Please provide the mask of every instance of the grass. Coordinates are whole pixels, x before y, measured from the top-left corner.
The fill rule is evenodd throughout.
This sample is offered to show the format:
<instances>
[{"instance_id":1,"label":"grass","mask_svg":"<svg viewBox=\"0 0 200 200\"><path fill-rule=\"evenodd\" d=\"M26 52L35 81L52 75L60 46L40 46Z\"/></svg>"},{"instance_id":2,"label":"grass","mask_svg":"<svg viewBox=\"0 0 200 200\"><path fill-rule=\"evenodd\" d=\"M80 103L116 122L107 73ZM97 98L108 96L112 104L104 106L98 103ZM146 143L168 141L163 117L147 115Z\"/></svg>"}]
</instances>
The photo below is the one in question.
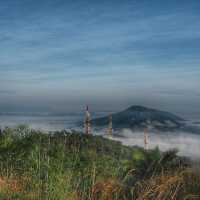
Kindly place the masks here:
<instances>
[{"instance_id":1,"label":"grass","mask_svg":"<svg viewBox=\"0 0 200 200\"><path fill-rule=\"evenodd\" d=\"M25 126L20 126L14 129L6 128L0 137L0 199L5 200L90 200L167 200L200 199L200 178L199 171L192 168L192 163L188 159L177 156L177 151L173 150L166 152L161 152L158 148L146 151L144 149L136 147L127 147L118 142L109 140L98 136L85 135L78 133L57 132L49 134L34 130L32 130Z\"/></svg>"}]
</instances>

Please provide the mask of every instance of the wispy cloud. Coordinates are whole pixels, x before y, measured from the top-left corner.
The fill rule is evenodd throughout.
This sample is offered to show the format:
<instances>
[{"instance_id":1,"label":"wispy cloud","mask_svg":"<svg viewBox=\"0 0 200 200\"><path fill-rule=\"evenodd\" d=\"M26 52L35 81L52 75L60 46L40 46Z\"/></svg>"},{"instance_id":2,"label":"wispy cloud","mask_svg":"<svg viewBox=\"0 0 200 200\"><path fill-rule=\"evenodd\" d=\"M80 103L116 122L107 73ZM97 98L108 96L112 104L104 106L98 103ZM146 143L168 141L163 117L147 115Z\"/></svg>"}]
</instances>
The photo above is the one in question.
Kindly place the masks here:
<instances>
[{"instance_id":1,"label":"wispy cloud","mask_svg":"<svg viewBox=\"0 0 200 200\"><path fill-rule=\"evenodd\" d=\"M180 2L168 1L165 5L155 0L150 3L146 1L105 1L101 2L97 1L43 1L12 1L0 2L0 41L1 45L0 64L0 90L13 90L25 95L47 93L52 97L57 94L56 89L60 91L79 91L80 98L84 99L83 94L96 101L98 94L101 94L104 101L111 99L110 94L115 94L113 101L121 90L127 103L131 101L138 95L146 101L147 93L150 99L157 97L158 102L162 94L172 100L177 96L173 104L180 104L181 97L191 95L191 99L198 97L199 77L200 73L199 68L200 61L199 56L200 49L199 45L200 39L200 16L199 12L200 4L197 0Z\"/></svg>"}]
</instances>

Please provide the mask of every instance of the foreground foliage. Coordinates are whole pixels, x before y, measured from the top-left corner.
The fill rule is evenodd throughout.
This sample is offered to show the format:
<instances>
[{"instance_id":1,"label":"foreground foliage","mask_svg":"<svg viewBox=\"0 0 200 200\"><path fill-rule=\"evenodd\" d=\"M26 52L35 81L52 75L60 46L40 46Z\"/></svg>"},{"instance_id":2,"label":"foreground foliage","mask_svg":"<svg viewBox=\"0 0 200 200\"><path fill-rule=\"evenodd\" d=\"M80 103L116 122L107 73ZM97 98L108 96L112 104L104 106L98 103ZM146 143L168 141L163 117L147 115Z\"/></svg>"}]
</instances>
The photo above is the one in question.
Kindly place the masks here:
<instances>
[{"instance_id":1,"label":"foreground foliage","mask_svg":"<svg viewBox=\"0 0 200 200\"><path fill-rule=\"evenodd\" d=\"M39 131L31 130L25 126L20 126L14 129L6 128L0 136L0 199L29 200L109 200L167 200L200 199L200 175L198 169L194 170L191 162L184 158L178 157L175 150L162 153L158 148L147 151L137 147L126 147L117 142L106 139L99 136L82 135L81 133L56 132L51 134L43 133Z\"/></svg>"}]
</instances>

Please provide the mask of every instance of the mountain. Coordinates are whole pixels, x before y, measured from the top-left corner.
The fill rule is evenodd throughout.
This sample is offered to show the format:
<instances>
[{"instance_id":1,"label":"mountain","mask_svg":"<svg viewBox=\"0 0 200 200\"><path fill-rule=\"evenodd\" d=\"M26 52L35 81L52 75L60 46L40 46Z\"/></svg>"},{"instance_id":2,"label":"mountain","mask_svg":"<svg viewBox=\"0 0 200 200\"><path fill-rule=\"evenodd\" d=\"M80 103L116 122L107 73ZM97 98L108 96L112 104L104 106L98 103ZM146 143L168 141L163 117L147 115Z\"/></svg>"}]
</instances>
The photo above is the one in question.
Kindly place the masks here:
<instances>
[{"instance_id":1,"label":"mountain","mask_svg":"<svg viewBox=\"0 0 200 200\"><path fill-rule=\"evenodd\" d=\"M150 127L156 129L166 131L176 129L181 127L183 123L183 119L171 113L154 109L149 108L141 106L132 106L127 109L123 111L116 113L112 114L113 126L114 129L130 128L131 129L142 129L146 127ZM105 117L93 119L92 121L92 125L99 128L103 128L107 126L108 126L109 117L105 115Z\"/></svg>"}]
</instances>

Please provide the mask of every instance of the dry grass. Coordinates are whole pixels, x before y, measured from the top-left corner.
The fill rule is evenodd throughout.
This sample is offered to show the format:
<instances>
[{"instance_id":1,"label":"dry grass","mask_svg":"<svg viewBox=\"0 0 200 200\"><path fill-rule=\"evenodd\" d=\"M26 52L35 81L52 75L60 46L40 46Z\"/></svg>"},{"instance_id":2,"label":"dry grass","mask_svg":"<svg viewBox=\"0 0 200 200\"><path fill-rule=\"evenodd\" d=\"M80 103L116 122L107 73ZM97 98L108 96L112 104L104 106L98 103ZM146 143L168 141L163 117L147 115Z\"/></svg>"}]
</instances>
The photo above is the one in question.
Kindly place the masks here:
<instances>
[{"instance_id":1,"label":"dry grass","mask_svg":"<svg viewBox=\"0 0 200 200\"><path fill-rule=\"evenodd\" d=\"M137 183L133 188L128 188L119 181L114 179L98 183L93 186L92 191L92 200L116 200L114 199L121 200L159 200L200 200L200 173L194 172L191 168L186 170L178 171L172 174L173 173L164 174L152 177L150 179L141 181ZM127 195L127 191L128 192L133 195Z\"/></svg>"},{"instance_id":2,"label":"dry grass","mask_svg":"<svg viewBox=\"0 0 200 200\"><path fill-rule=\"evenodd\" d=\"M102 182L100 182L94 185L92 189L92 200L106 200L121 199L121 200L126 198L123 198L124 189L123 186L118 180L114 179L112 179Z\"/></svg>"},{"instance_id":3,"label":"dry grass","mask_svg":"<svg viewBox=\"0 0 200 200\"><path fill-rule=\"evenodd\" d=\"M22 191L22 187L20 183L17 179L13 178L10 178L0 177L0 191L7 191L14 192L18 192Z\"/></svg>"},{"instance_id":4,"label":"dry grass","mask_svg":"<svg viewBox=\"0 0 200 200\"><path fill-rule=\"evenodd\" d=\"M163 175L156 177L152 177L150 180L139 183L135 186L133 190L133 195L136 196L132 199L143 200L150 200L154 199L159 200L193 200L200 199L200 175L198 174L194 174L193 170L185 170L183 171L175 173L177 174L169 175Z\"/></svg>"}]
</instances>

